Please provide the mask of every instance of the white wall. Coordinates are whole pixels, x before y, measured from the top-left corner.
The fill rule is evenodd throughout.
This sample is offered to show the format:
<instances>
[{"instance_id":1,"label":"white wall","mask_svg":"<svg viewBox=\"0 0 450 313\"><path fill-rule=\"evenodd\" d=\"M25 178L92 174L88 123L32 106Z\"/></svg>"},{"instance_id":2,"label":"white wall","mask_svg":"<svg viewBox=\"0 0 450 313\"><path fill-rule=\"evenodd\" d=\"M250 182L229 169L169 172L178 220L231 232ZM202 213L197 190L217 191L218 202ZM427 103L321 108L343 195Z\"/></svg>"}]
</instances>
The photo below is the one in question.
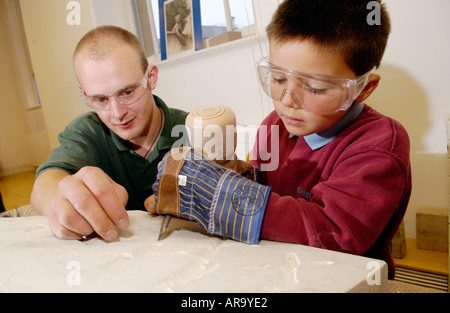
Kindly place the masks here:
<instances>
[{"instance_id":1,"label":"white wall","mask_svg":"<svg viewBox=\"0 0 450 313\"><path fill-rule=\"evenodd\" d=\"M446 184L446 166L447 142L446 117L450 112L450 107L448 95L450 64L450 0L434 0L430 1L414 0L389 0L385 2L391 15L392 31L380 71L382 79L378 88L367 102L383 113L396 119L404 125L410 135L413 188L410 203L405 219L405 229L407 237L415 237L415 216L417 208L424 206L443 208L447 207Z\"/></svg>"},{"instance_id":2,"label":"white wall","mask_svg":"<svg viewBox=\"0 0 450 313\"><path fill-rule=\"evenodd\" d=\"M407 237L415 237L415 212L419 206L446 207L446 182L445 173L446 161L445 116L450 113L450 107L447 103L447 90L449 86L450 60L450 2L446 0L386 0L393 26L383 65L380 69L382 80L377 90L368 102L380 111L397 119L405 126L411 137L411 155L413 175L413 193L405 220ZM195 56L182 60L159 62L160 76L155 93L163 98L168 105L188 110L201 105L217 103L229 106L236 112L238 122L245 124L258 124L272 109L270 102L260 89L256 78L255 63L259 58L267 53L267 42L261 39L250 42L230 43L222 50L219 46L214 50L197 52ZM81 0L81 26L70 26L66 24L67 1L57 0L20 0L24 16L29 45L42 99L43 110L52 146L57 146L56 136L75 116L87 110L79 98L71 62L72 51L80 37L94 25L92 16L99 18L99 14L91 14L91 1ZM261 33L280 0L256 0L256 22Z\"/></svg>"},{"instance_id":3,"label":"white wall","mask_svg":"<svg viewBox=\"0 0 450 313\"><path fill-rule=\"evenodd\" d=\"M194 107L210 104L219 104L227 106L235 111L238 123L258 125L272 109L272 104L260 88L256 72L256 62L262 57L268 55L268 43L264 35L266 26L270 21L272 15L280 0L256 0L254 9L256 19L258 36L239 42L233 42L220 46L197 52L194 58L183 59L174 61L168 60L157 64L160 70L158 84L155 94L159 95L170 105L182 108L188 111Z\"/></svg>"},{"instance_id":4,"label":"white wall","mask_svg":"<svg viewBox=\"0 0 450 313\"><path fill-rule=\"evenodd\" d=\"M235 43L229 43L232 49L224 51L222 46L214 53L199 53L197 57L186 62L169 61L158 64L159 72L158 84L155 93L164 99L168 105L177 107L189 111L196 107L209 104L219 104L227 106L235 111L238 123L251 124L259 124L262 120L271 110L271 105L268 99L260 91L255 69L255 63L262 54L254 49L257 43L253 40L240 45Z\"/></svg>"},{"instance_id":5,"label":"white wall","mask_svg":"<svg viewBox=\"0 0 450 313\"><path fill-rule=\"evenodd\" d=\"M36 1L32 0L20 0L20 3L28 45L39 91L45 120L50 141L51 147L58 146L57 136L74 117L88 110L85 104L80 100L78 87L72 64L72 55L77 43L85 33L92 28L92 23L88 0L76 0L80 5L80 25L68 25L67 16L71 11L66 6L71 1L51 0Z\"/></svg>"},{"instance_id":6,"label":"white wall","mask_svg":"<svg viewBox=\"0 0 450 313\"><path fill-rule=\"evenodd\" d=\"M11 28L9 23L7 2L1 1L0 6L0 93L2 96L0 103L0 176L6 176L20 172L32 170L30 150L27 143L27 134L29 130L27 123L23 93L19 84L19 78L17 74L17 70L14 65L13 51L10 47L15 43L10 39Z\"/></svg>"}]
</instances>

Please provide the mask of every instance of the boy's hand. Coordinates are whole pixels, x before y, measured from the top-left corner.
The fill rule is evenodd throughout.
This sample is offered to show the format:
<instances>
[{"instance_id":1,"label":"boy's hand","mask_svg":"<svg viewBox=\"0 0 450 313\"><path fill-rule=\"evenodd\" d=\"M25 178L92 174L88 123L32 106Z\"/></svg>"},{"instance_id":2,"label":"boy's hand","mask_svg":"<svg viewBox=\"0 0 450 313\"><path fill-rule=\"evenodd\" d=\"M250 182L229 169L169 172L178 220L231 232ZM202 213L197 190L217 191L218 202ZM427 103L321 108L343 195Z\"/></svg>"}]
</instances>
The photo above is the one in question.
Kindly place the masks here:
<instances>
[{"instance_id":1,"label":"boy's hand","mask_svg":"<svg viewBox=\"0 0 450 313\"><path fill-rule=\"evenodd\" d=\"M48 215L48 220L50 228L56 237L63 239L80 239L95 232L106 240L110 241L118 238L118 229L125 229L129 222L125 207L128 200L128 194L124 188L116 183L105 173L100 169L96 167L84 167L75 174L67 176L61 179L58 185L58 190L51 203Z\"/></svg>"},{"instance_id":2,"label":"boy's hand","mask_svg":"<svg viewBox=\"0 0 450 313\"><path fill-rule=\"evenodd\" d=\"M150 212L152 214L157 214L156 207L156 202L155 195L151 195L145 200L144 205L148 212Z\"/></svg>"},{"instance_id":3,"label":"boy's hand","mask_svg":"<svg viewBox=\"0 0 450 313\"><path fill-rule=\"evenodd\" d=\"M260 227L270 191L269 187L261 185L244 177L232 170L224 168L213 161L205 159L195 150L188 148L172 149L164 158L158 166L158 172L157 179L153 186L155 196L147 199L144 204L150 213L169 214L196 222L209 233L227 237L240 241L256 244L259 238Z\"/></svg>"}]
</instances>

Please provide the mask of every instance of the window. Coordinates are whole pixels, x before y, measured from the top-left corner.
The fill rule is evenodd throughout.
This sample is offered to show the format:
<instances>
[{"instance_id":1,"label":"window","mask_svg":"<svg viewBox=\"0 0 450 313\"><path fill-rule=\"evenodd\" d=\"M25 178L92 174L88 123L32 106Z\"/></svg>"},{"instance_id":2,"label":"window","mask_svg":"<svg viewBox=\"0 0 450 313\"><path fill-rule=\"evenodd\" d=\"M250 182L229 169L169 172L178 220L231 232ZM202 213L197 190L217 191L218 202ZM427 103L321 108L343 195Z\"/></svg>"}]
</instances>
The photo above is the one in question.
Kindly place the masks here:
<instances>
[{"instance_id":1,"label":"window","mask_svg":"<svg viewBox=\"0 0 450 313\"><path fill-rule=\"evenodd\" d=\"M254 34L254 24L255 24L253 12L252 0L200 0L201 29L203 44L203 48L205 48L236 39L242 38ZM159 5L161 0L136 0L136 5L137 17L140 30L140 35L149 56L160 54L160 12ZM213 42L216 37L226 32L230 32L230 35L221 40ZM185 1L189 2L191 0L168 0L171 1Z\"/></svg>"},{"instance_id":2,"label":"window","mask_svg":"<svg viewBox=\"0 0 450 313\"><path fill-rule=\"evenodd\" d=\"M233 30L239 29L242 30L255 24L253 13L252 0L228 0L230 9L231 18L232 20Z\"/></svg>"},{"instance_id":3,"label":"window","mask_svg":"<svg viewBox=\"0 0 450 313\"><path fill-rule=\"evenodd\" d=\"M223 0L201 0L201 9L202 31L202 37L204 40L218 35L226 31L227 31L227 25L232 21L227 21Z\"/></svg>"}]
</instances>

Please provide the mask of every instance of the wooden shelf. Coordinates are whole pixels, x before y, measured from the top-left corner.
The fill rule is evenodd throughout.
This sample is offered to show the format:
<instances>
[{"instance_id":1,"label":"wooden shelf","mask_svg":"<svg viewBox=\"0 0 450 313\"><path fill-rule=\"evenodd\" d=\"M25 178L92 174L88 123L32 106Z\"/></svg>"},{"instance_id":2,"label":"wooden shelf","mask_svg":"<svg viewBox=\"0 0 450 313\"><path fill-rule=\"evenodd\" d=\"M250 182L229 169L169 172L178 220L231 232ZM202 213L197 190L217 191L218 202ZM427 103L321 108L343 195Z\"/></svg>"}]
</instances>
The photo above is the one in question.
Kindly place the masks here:
<instances>
[{"instance_id":1,"label":"wooden shelf","mask_svg":"<svg viewBox=\"0 0 450 313\"><path fill-rule=\"evenodd\" d=\"M412 238L406 238L406 253L404 258L400 259L393 258L397 267L401 267L416 270L435 274L446 275L448 276L449 270L449 258L448 253L429 250L419 249L416 246L416 239Z\"/></svg>"}]
</instances>

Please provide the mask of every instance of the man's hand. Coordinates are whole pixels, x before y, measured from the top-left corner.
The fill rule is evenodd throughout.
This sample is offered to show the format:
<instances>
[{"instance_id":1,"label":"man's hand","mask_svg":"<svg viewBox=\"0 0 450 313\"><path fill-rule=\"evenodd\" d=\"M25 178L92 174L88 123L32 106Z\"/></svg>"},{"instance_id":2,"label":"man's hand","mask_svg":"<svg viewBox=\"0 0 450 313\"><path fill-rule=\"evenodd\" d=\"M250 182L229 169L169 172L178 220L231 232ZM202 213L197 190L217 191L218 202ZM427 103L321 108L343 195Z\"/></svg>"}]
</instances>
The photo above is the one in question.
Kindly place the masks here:
<instances>
[{"instance_id":1,"label":"man's hand","mask_svg":"<svg viewBox=\"0 0 450 313\"><path fill-rule=\"evenodd\" d=\"M128 195L125 189L116 183L105 173L100 169L96 167L84 167L73 175L64 175L60 180L49 179L50 175L39 180L41 176L46 174L47 172L42 173L36 181L34 189L40 190L40 192L46 192L45 183L48 183L48 192L57 191L47 204L48 221L50 228L56 237L63 239L80 239L95 232L106 240L110 241L118 238L118 229L124 229L129 225L129 220L125 208L128 199ZM50 197L41 197L39 205L43 205L43 198L50 200ZM57 182L57 189L51 187Z\"/></svg>"}]
</instances>

